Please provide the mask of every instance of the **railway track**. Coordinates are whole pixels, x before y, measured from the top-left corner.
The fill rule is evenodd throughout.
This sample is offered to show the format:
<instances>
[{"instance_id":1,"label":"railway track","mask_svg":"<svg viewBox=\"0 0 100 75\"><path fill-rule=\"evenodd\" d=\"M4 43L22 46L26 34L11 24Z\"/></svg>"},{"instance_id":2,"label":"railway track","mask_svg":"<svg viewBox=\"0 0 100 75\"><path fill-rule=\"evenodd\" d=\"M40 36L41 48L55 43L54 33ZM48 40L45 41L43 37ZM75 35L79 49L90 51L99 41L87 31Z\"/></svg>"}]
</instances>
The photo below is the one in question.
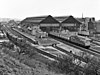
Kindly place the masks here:
<instances>
[{"instance_id":1,"label":"railway track","mask_svg":"<svg viewBox=\"0 0 100 75\"><path fill-rule=\"evenodd\" d=\"M34 48L35 50L42 54L47 56L56 60L61 61L62 59L50 54L51 53L44 52L44 51L39 49L35 47ZM73 54L74 57L82 61L83 62L87 63L87 61L82 58L78 56ZM70 53L66 51L67 52L63 51L65 50L60 48L56 46L53 48L55 48L67 54L71 54ZM27 40L31 42L33 40L29 38L24 36L23 34L22 36L29 39ZM92 52L90 52L93 54L96 54ZM61 40L60 42L62 42ZM97 53L96 55L98 55ZM58 41L59 41L59 40L58 39ZM99 56L100 56L100 55L99 54ZM80 65L80 67L81 67L81 66Z\"/></svg>"},{"instance_id":2,"label":"railway track","mask_svg":"<svg viewBox=\"0 0 100 75\"><path fill-rule=\"evenodd\" d=\"M54 55L55 55L45 51L36 47L32 47L33 50L36 50L39 53L45 56L60 61L62 60L62 58L60 58ZM21 34L21 36L22 36L24 37L27 38L28 41L32 43L34 43L32 41L34 41L31 39L27 37L24 35ZM20 44L19 45L18 44L16 44L16 40L14 41L14 40L13 41L11 36L10 37L8 36L9 40L12 41L13 43L17 45L20 46ZM20 33L17 32L19 35ZM8 30L7 32L10 31ZM12 32L11 32L12 33ZM14 32L13 33L14 33ZM7 34L8 35L8 34ZM20 35L19 36L20 36Z\"/></svg>"},{"instance_id":3,"label":"railway track","mask_svg":"<svg viewBox=\"0 0 100 75\"><path fill-rule=\"evenodd\" d=\"M54 56L52 54L50 55L49 53L46 53L44 51L42 51L36 48L35 48L38 52L48 56L48 57L55 58L56 60L62 60L56 57L56 56ZM67 55L71 55L71 53L59 47L55 46L54 48L56 48L58 50L65 53L65 54L67 54ZM87 63L87 61L83 58L74 54L73 55L77 59L81 60L82 61ZM30 38L27 37L18 31L16 31L18 33L22 35L25 36L26 38L28 38L31 43L32 40ZM51 55L52 55L52 56Z\"/></svg>"},{"instance_id":4,"label":"railway track","mask_svg":"<svg viewBox=\"0 0 100 75\"><path fill-rule=\"evenodd\" d=\"M96 50L92 49L89 49L83 48L79 46L77 46L68 42L61 40L62 39L52 38L58 41L63 42L63 43L76 48L86 52L91 53L91 54L96 56L100 56L100 52ZM21 33L17 30L12 30L20 34L24 37L28 39L29 43L30 42L34 41L30 38ZM67 51L57 46L53 47L65 53L70 55L71 54ZM74 54L73 54L75 58L79 58L78 59L83 61L86 62L87 62L87 61L80 57ZM53 57L52 56L52 58L53 58ZM55 57L54 56L54 58L55 58ZM58 60L59 60L59 59L58 58Z\"/></svg>"},{"instance_id":5,"label":"railway track","mask_svg":"<svg viewBox=\"0 0 100 75\"><path fill-rule=\"evenodd\" d=\"M94 40L93 39L92 43L97 45L100 46L100 41Z\"/></svg>"},{"instance_id":6,"label":"railway track","mask_svg":"<svg viewBox=\"0 0 100 75\"><path fill-rule=\"evenodd\" d=\"M64 54L69 54L70 56L71 53L57 46L54 46L54 48L58 49L60 51L66 53ZM82 58L78 56L73 54L75 57L80 59L81 61L82 59ZM21 34L25 36L26 38L26 36L19 31L18 30L14 30ZM85 61L84 58L83 61ZM27 38L28 38L28 37L27 36ZM30 38L29 37L29 39L30 39ZM32 41L32 40L31 39L31 41Z\"/></svg>"},{"instance_id":7,"label":"railway track","mask_svg":"<svg viewBox=\"0 0 100 75\"><path fill-rule=\"evenodd\" d=\"M61 48L57 46L53 47L60 51L66 53L64 54L71 55L72 54L75 58L80 60L86 63L88 63L86 62L88 61L83 58L77 55L71 53L66 50ZM23 35L23 34L18 31L18 33L19 33ZM30 41L33 41L30 39L29 37ZM25 36L25 35L24 34L24 36ZM26 38L27 38L27 37L26 36ZM59 60L59 59L58 58L58 60ZM61 59L60 58L60 60L61 60Z\"/></svg>"},{"instance_id":8,"label":"railway track","mask_svg":"<svg viewBox=\"0 0 100 75\"><path fill-rule=\"evenodd\" d=\"M61 48L57 46L55 46L55 48L67 54L71 55L71 53L73 57L80 60L81 61L86 62L84 63L88 63L88 61L81 57L77 55L67 51L67 50Z\"/></svg>"},{"instance_id":9,"label":"railway track","mask_svg":"<svg viewBox=\"0 0 100 75\"><path fill-rule=\"evenodd\" d=\"M48 56L48 57L52 58L58 61L62 61L64 59L57 57L51 54L46 52L41 49L38 49L39 48L33 47L33 50L35 50L41 54L45 55L45 56ZM24 36L24 35L21 35L22 37L28 38L27 40L30 41L31 43L33 42L31 42L33 40L29 38ZM85 60L83 61L83 59L82 58L80 58L74 55L75 57L78 58L79 60L82 60L83 62L87 62ZM59 49L60 48L54 47L54 48ZM62 52L65 52L60 49ZM68 54L67 51L66 54ZM80 68L82 68L81 65ZM30 40L28 40L28 39L30 39ZM19 34L18 32L17 33Z\"/></svg>"},{"instance_id":10,"label":"railway track","mask_svg":"<svg viewBox=\"0 0 100 75\"><path fill-rule=\"evenodd\" d=\"M39 49L35 47L33 48L40 53L48 57L52 58L59 61L61 61L62 59L56 56L41 49ZM77 49L81 49L82 51L85 51L97 56L100 56L99 54L100 54L100 53L98 54L97 51L94 52L92 52L92 50L91 51L89 51L86 49L83 48L84 49L80 48L73 45L73 47L77 48ZM33 40L32 39L25 36L26 36L19 32L19 31L11 30L21 35L22 36L24 37L27 38L28 41L32 43ZM84 62L87 63L87 60L84 59L84 58L80 57L81 56L75 55L74 53L73 56L77 59L78 59ZM65 53L67 54L70 55L71 53L65 50L65 49L63 49L57 46L56 46L54 48L58 49L60 51L64 52ZM71 47L72 45L69 44L68 42L67 45L70 45ZM63 43L65 43L66 44L64 40ZM56 38L55 40L57 40ZM60 42L62 42L62 40ZM95 52L97 52L95 53ZM59 40L58 40L59 41Z\"/></svg>"},{"instance_id":11,"label":"railway track","mask_svg":"<svg viewBox=\"0 0 100 75\"><path fill-rule=\"evenodd\" d=\"M96 56L100 56L100 51L93 49L92 48L88 49L78 46L74 44L70 43L66 40L60 39L59 37L49 34L49 38L50 37L65 44L73 47L81 50L89 53Z\"/></svg>"},{"instance_id":12,"label":"railway track","mask_svg":"<svg viewBox=\"0 0 100 75\"><path fill-rule=\"evenodd\" d=\"M14 31L9 27L5 26L3 29L4 32L9 32L15 35L16 36L24 38L23 37L23 36L18 33Z\"/></svg>"}]
</instances>

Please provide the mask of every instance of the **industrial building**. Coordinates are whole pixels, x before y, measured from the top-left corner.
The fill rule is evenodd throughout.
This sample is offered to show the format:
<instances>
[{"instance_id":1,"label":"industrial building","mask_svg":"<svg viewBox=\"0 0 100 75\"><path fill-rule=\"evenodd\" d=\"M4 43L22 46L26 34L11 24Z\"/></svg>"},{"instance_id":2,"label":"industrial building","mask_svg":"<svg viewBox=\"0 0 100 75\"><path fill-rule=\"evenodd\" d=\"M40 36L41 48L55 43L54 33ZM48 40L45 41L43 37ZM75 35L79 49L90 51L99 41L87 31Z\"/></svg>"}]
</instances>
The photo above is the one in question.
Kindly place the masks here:
<instances>
[{"instance_id":1,"label":"industrial building","mask_svg":"<svg viewBox=\"0 0 100 75\"><path fill-rule=\"evenodd\" d=\"M42 16L34 17L29 17L25 19L20 23L22 27L28 28L29 29L33 29L34 26L38 26L42 31L50 32L48 31L58 31L62 29L63 30L75 31L79 31L80 27L81 24L83 24L72 16L63 16L53 17L50 15L46 16Z\"/></svg>"},{"instance_id":2,"label":"industrial building","mask_svg":"<svg viewBox=\"0 0 100 75\"><path fill-rule=\"evenodd\" d=\"M28 17L22 21L20 22L22 23L20 23L22 27L30 30L34 30L34 28L38 28L37 27L41 29L43 32L58 31L65 30L69 30L71 32L81 32L79 31L84 32L91 36L95 36L94 35L96 29L95 22L95 18L91 17L93 18L87 18L89 17L83 18L75 18L71 15L72 16L63 16L53 17L50 15L46 15L48 16L42 16L32 17ZM98 26L97 29L99 28Z\"/></svg>"},{"instance_id":3,"label":"industrial building","mask_svg":"<svg viewBox=\"0 0 100 75\"><path fill-rule=\"evenodd\" d=\"M60 26L60 23L54 18L50 15L48 16L43 20L39 23L40 27L41 30L44 31L48 32L51 31L59 30Z\"/></svg>"},{"instance_id":4,"label":"industrial building","mask_svg":"<svg viewBox=\"0 0 100 75\"><path fill-rule=\"evenodd\" d=\"M39 28L43 31L49 32L50 31L59 29L60 25L59 22L50 15L46 16L42 16L36 17L29 17L25 19L21 22L21 26L24 27L28 28L29 26L31 29L35 26L41 27Z\"/></svg>"},{"instance_id":5,"label":"industrial building","mask_svg":"<svg viewBox=\"0 0 100 75\"><path fill-rule=\"evenodd\" d=\"M80 25L83 23L80 22L72 16L69 16L68 18L61 22L61 25L62 29L66 30L66 29L70 31L79 31L80 27Z\"/></svg>"}]
</instances>

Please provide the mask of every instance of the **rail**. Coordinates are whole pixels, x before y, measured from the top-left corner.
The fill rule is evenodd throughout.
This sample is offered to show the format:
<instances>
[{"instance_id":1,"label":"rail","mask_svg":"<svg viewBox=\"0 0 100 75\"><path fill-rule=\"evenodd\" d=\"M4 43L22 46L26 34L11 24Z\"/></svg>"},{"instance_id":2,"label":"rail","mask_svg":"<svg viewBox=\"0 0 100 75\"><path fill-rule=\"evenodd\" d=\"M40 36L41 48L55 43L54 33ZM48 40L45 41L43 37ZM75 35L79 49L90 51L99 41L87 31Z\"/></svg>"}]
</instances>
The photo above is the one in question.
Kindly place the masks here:
<instances>
[{"instance_id":1,"label":"rail","mask_svg":"<svg viewBox=\"0 0 100 75\"><path fill-rule=\"evenodd\" d=\"M89 53L93 55L98 56L100 57L100 52L94 49L87 49L76 45L71 43L66 40L66 41L62 39L60 39L62 38L51 34L48 34L48 36L54 39L64 43L65 44L66 44L73 47L81 50Z\"/></svg>"},{"instance_id":2,"label":"rail","mask_svg":"<svg viewBox=\"0 0 100 75\"><path fill-rule=\"evenodd\" d=\"M39 49L35 47L32 46L32 49L35 50L40 53L44 55L54 59L59 61L63 60L63 59L56 56L45 51L41 49ZM23 46L19 43L17 43L17 41L12 39L14 38L8 34L10 33L6 33L7 36L9 40L13 42L15 44L19 46ZM31 41L29 37L28 40L29 41L32 43L32 38ZM24 35L24 37L25 37L25 36ZM27 37L26 36L26 38L27 38Z\"/></svg>"}]
</instances>

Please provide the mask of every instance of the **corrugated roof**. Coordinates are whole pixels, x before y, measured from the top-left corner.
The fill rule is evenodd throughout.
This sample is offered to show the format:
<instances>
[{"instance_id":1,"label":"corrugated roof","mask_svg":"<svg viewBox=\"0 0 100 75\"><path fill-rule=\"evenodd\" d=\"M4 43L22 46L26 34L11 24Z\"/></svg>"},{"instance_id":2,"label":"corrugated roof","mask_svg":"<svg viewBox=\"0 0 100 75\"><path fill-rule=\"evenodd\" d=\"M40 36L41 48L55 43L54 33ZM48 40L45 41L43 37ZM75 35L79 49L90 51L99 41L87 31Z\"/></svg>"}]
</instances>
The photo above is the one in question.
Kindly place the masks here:
<instances>
[{"instance_id":1,"label":"corrugated roof","mask_svg":"<svg viewBox=\"0 0 100 75\"><path fill-rule=\"evenodd\" d=\"M70 16L61 23L77 23L81 24L81 22L80 22L72 16Z\"/></svg>"}]
</instances>

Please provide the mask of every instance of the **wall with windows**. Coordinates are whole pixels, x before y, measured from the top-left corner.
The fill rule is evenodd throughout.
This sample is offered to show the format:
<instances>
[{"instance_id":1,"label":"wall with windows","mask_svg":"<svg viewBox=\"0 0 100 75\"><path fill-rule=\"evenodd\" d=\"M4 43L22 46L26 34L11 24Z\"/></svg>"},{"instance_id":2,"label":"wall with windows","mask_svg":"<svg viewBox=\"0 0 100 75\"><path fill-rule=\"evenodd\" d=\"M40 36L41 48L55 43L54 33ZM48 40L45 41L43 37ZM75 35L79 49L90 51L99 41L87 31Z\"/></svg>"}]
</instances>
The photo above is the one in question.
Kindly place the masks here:
<instances>
[{"instance_id":1,"label":"wall with windows","mask_svg":"<svg viewBox=\"0 0 100 75\"><path fill-rule=\"evenodd\" d=\"M59 28L59 24L40 24L40 29L43 31L49 32L50 31L58 30Z\"/></svg>"},{"instance_id":2,"label":"wall with windows","mask_svg":"<svg viewBox=\"0 0 100 75\"><path fill-rule=\"evenodd\" d=\"M61 23L62 29L72 31L78 31L80 27L79 24L73 23L63 23L62 25Z\"/></svg>"}]
</instances>

